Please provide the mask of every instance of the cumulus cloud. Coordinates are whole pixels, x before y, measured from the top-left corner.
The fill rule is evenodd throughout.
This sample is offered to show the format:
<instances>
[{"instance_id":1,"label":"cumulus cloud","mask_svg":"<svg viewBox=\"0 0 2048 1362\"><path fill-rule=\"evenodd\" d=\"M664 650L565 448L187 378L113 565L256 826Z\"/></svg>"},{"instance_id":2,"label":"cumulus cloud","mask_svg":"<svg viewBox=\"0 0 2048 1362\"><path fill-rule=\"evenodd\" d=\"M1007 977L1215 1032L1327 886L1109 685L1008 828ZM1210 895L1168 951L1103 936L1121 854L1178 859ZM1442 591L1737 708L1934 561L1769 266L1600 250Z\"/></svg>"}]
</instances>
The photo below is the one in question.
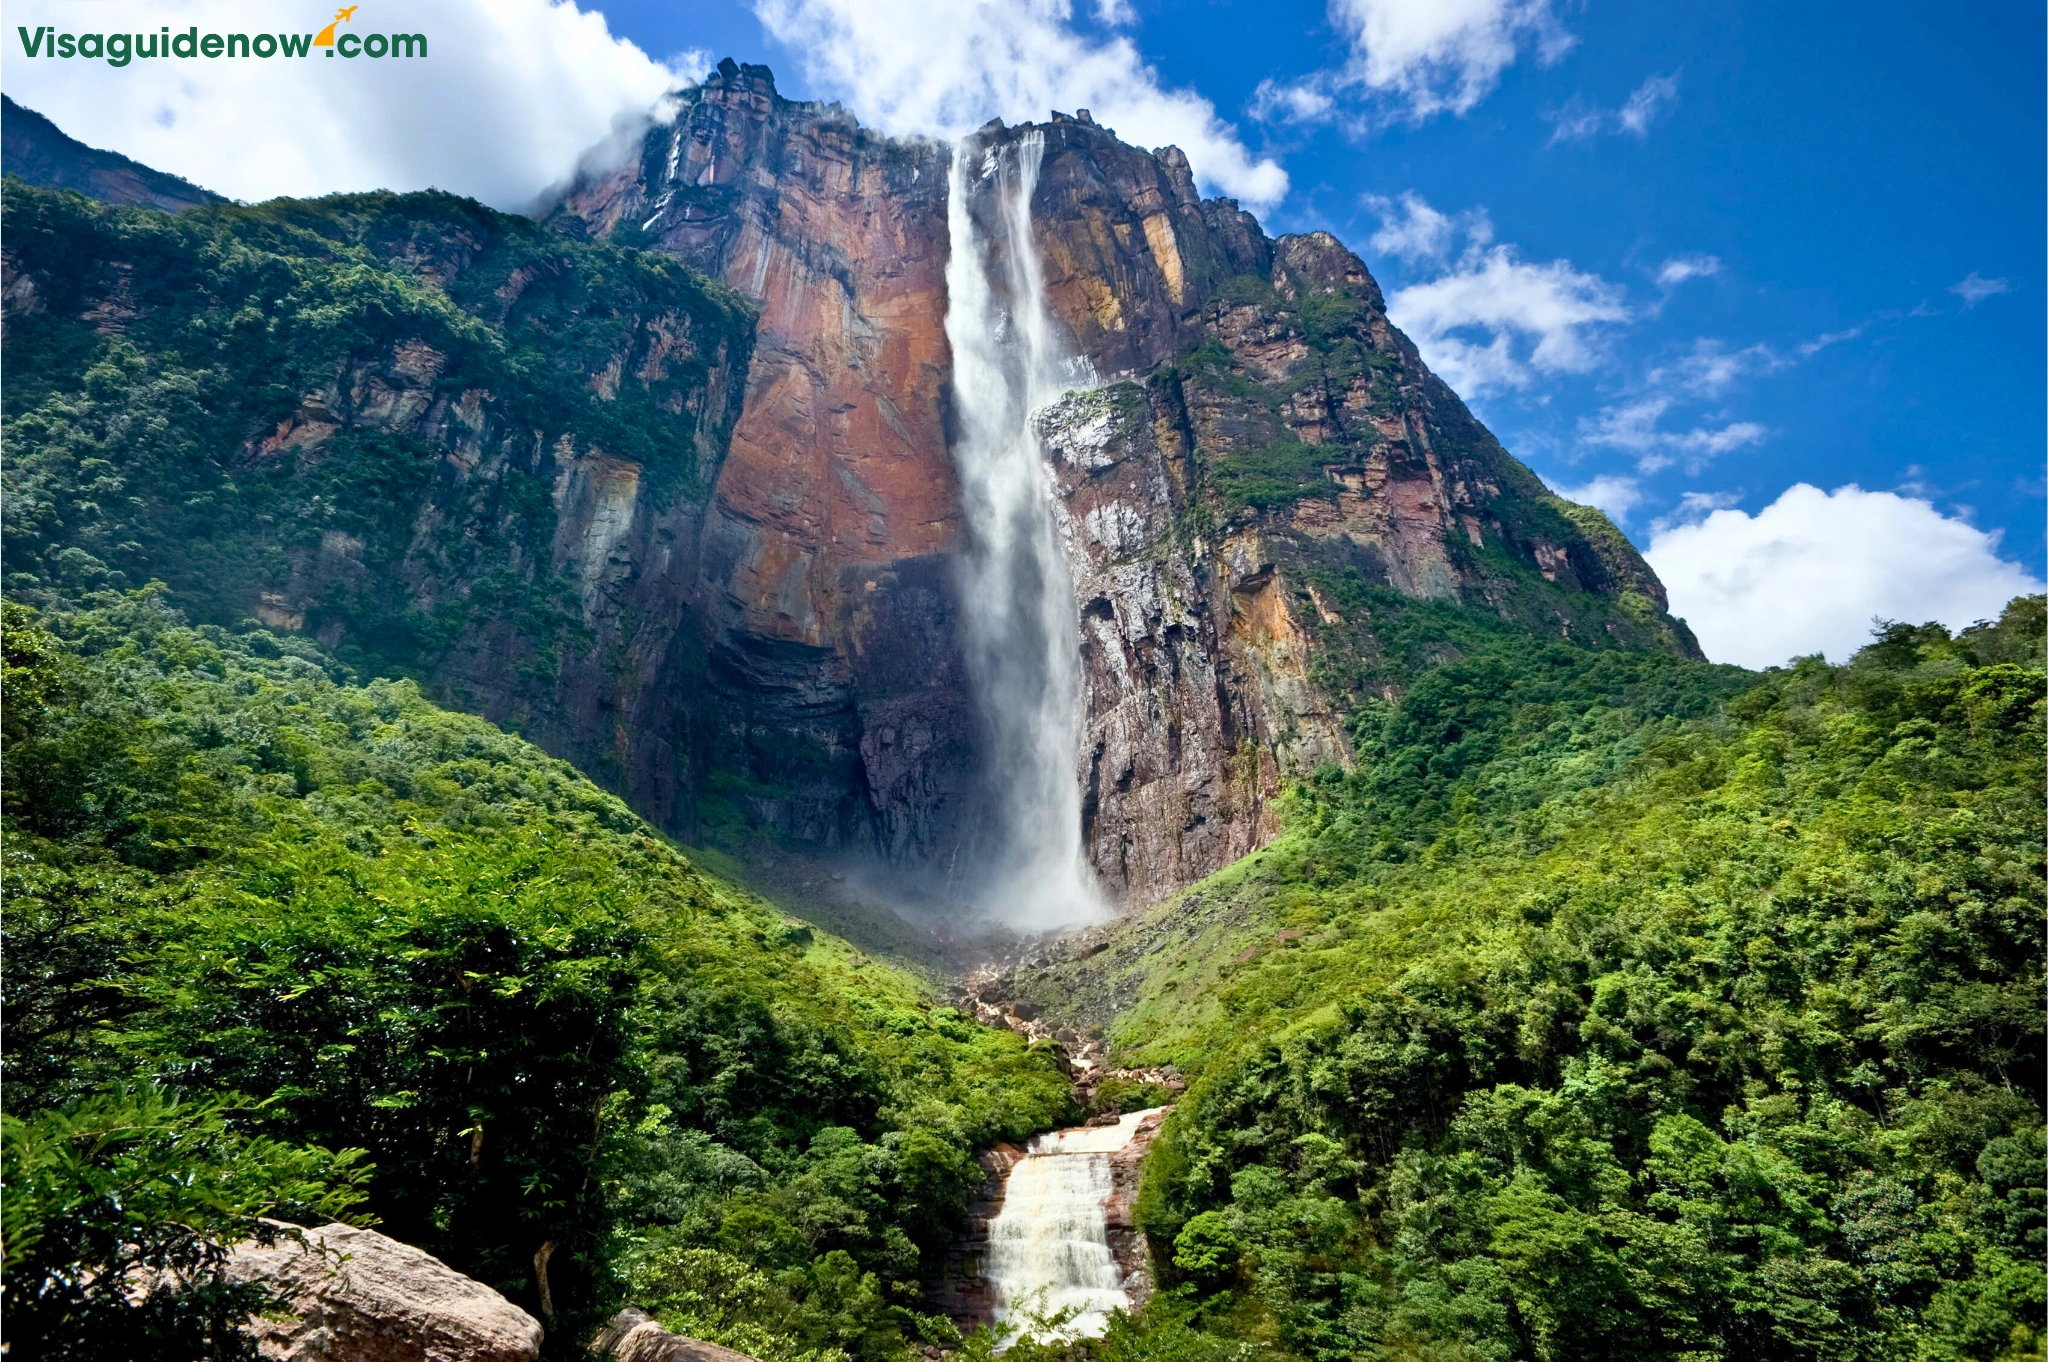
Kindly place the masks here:
<instances>
[{"instance_id":1,"label":"cumulus cloud","mask_svg":"<svg viewBox=\"0 0 2048 1362\"><path fill-rule=\"evenodd\" d=\"M354 23L363 32L399 29L428 35L430 55L425 60L303 59L137 60L120 70L87 60L9 60L3 73L6 92L86 143L118 151L230 196L247 200L367 189L439 187L517 211L567 176L589 148L639 124L668 91L703 74L705 58L696 52L664 64L610 33L603 14L548 0L430 0L383 13L361 10ZM15 0L10 22L71 32L198 28L202 31L313 30L328 11L250 6L242 0L116 0L84 7L51 0Z\"/></svg>"},{"instance_id":2,"label":"cumulus cloud","mask_svg":"<svg viewBox=\"0 0 2048 1362\"><path fill-rule=\"evenodd\" d=\"M1327 17L1348 50L1342 63L1286 81L1262 81L1249 108L1254 118L1275 123L1341 123L1358 133L1393 121L1417 123L1440 114L1464 115L1491 93L1507 68L1531 50L1544 65L1560 59L1577 41L1558 22L1549 0L1329 0Z\"/></svg>"},{"instance_id":3,"label":"cumulus cloud","mask_svg":"<svg viewBox=\"0 0 2048 1362\"><path fill-rule=\"evenodd\" d=\"M1375 248L1409 261L1434 263L1442 272L1393 292L1388 299L1389 315L1407 332L1433 370L1469 398L1494 389L1528 387L1539 374L1588 372L1598 364L1600 328L1629 320L1632 314L1619 290L1596 275L1576 270L1569 261L1529 262L1510 244L1494 244L1492 225L1482 210L1448 216L1411 192L1396 200L1376 197L1367 201L1382 217L1382 228L1371 240Z\"/></svg>"},{"instance_id":4,"label":"cumulus cloud","mask_svg":"<svg viewBox=\"0 0 2048 1362\"><path fill-rule=\"evenodd\" d=\"M1962 298L1965 308L1970 308L1990 297L2010 291L2009 281L2004 278L1985 278L1974 271L1948 290Z\"/></svg>"},{"instance_id":5,"label":"cumulus cloud","mask_svg":"<svg viewBox=\"0 0 2048 1362\"><path fill-rule=\"evenodd\" d=\"M1566 500L1598 508L1618 524L1625 523L1631 513L1645 498L1637 479L1621 475L1599 474L1583 485L1554 484L1554 491Z\"/></svg>"},{"instance_id":6,"label":"cumulus cloud","mask_svg":"<svg viewBox=\"0 0 2048 1362\"><path fill-rule=\"evenodd\" d=\"M1648 77L1616 110L1589 106L1576 96L1561 109L1546 116L1555 125L1551 143L1585 140L1607 133L1626 134L1644 140L1651 126L1663 110L1677 100L1678 77L1674 74Z\"/></svg>"},{"instance_id":7,"label":"cumulus cloud","mask_svg":"<svg viewBox=\"0 0 2048 1362\"><path fill-rule=\"evenodd\" d=\"M1332 24L1351 46L1351 56L1338 80L1394 101L1415 121L1440 113L1465 114L1495 89L1503 72L1526 50L1534 50L1540 62L1557 61L1576 41L1560 26L1548 0L1330 0L1329 13Z\"/></svg>"},{"instance_id":8,"label":"cumulus cloud","mask_svg":"<svg viewBox=\"0 0 2048 1362\"><path fill-rule=\"evenodd\" d=\"M1285 196L1288 176L1274 160L1255 156L1209 101L1191 91L1166 89L1127 35L1093 38L1074 29L1071 0L755 0L755 12L772 37L796 55L811 86L844 99L866 123L892 133L956 136L999 116L1010 121L1041 121L1051 109L1089 108L1093 117L1136 145L1182 147L1202 184L1263 208Z\"/></svg>"},{"instance_id":9,"label":"cumulus cloud","mask_svg":"<svg viewBox=\"0 0 2048 1362\"><path fill-rule=\"evenodd\" d=\"M1719 508L1690 523L1666 523L1655 533L1645 556L1669 590L1672 612L1687 619L1710 659L1759 668L1818 651L1838 663L1867 641L1874 616L1917 623L1936 619L1953 629L1996 615L2010 597L2045 589L2022 565L2000 558L1998 536L1940 512L1927 500L1848 485L1829 493L1801 482L1756 514Z\"/></svg>"},{"instance_id":10,"label":"cumulus cloud","mask_svg":"<svg viewBox=\"0 0 2048 1362\"><path fill-rule=\"evenodd\" d=\"M1325 121L1336 112L1337 100L1326 80L1314 77L1292 82L1276 82L1270 79L1262 80L1256 88L1248 107L1252 117L1262 122L1290 124L1309 124Z\"/></svg>"},{"instance_id":11,"label":"cumulus cloud","mask_svg":"<svg viewBox=\"0 0 2048 1362\"><path fill-rule=\"evenodd\" d=\"M1658 284L1666 288L1673 288L1692 279L1712 277L1719 274L1723 267L1719 258L1709 254L1689 254L1670 257L1658 269L1655 277Z\"/></svg>"},{"instance_id":12,"label":"cumulus cloud","mask_svg":"<svg viewBox=\"0 0 2048 1362\"><path fill-rule=\"evenodd\" d=\"M1650 396L1604 408L1599 414L1580 423L1579 438L1584 445L1617 449L1635 455L1638 469L1646 474L1659 471L1683 459L1695 469L1714 457L1762 441L1769 432L1761 424L1745 421L1700 424L1686 429L1667 429L1662 423L1674 400L1666 396Z\"/></svg>"},{"instance_id":13,"label":"cumulus cloud","mask_svg":"<svg viewBox=\"0 0 2048 1362\"><path fill-rule=\"evenodd\" d=\"M1448 260L1461 238L1482 246L1492 241L1493 229L1483 207L1453 216L1439 211L1412 190L1395 199L1377 195L1366 195L1363 203L1380 217L1382 226L1370 239L1371 248L1411 263Z\"/></svg>"}]
</instances>

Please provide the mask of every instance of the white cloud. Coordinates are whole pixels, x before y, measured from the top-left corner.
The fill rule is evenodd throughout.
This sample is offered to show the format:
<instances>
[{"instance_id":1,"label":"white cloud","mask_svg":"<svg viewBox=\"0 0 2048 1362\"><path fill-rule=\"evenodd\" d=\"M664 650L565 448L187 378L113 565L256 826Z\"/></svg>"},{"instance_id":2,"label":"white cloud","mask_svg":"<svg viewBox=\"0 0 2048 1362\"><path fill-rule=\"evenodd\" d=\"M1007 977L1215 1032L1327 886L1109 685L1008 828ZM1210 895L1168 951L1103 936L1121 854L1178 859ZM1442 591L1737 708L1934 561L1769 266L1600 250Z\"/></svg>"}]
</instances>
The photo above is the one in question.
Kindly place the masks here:
<instances>
[{"instance_id":1,"label":"white cloud","mask_svg":"<svg viewBox=\"0 0 2048 1362\"><path fill-rule=\"evenodd\" d=\"M2045 589L2021 565L1998 557L1998 537L1938 511L1929 501L1847 485L1830 494L1802 482L1753 516L1734 509L1715 509L1695 523L1668 525L1655 534L1645 555L1669 591L1672 612L1687 619L1710 659L1755 667L1781 664L1795 656L1821 652L1839 663L1868 640L1873 616L1919 623L1936 619L1953 629L1996 615L2010 597Z\"/></svg>"},{"instance_id":2,"label":"white cloud","mask_svg":"<svg viewBox=\"0 0 2048 1362\"><path fill-rule=\"evenodd\" d=\"M1351 58L1337 78L1340 84L1357 86L1404 107L1408 117L1417 121L1439 113L1466 114L1494 89L1504 71L1530 46L1544 64L1558 60L1576 41L1559 25L1548 0L1329 0L1329 20L1352 47Z\"/></svg>"},{"instance_id":3,"label":"white cloud","mask_svg":"<svg viewBox=\"0 0 2048 1362\"><path fill-rule=\"evenodd\" d=\"M396 29L428 35L426 60L306 59L137 60L119 70L88 60L9 60L3 73L6 92L87 144L117 151L225 194L246 200L379 188L441 188L517 210L572 172L583 152L643 118L665 93L704 70L700 53L666 66L609 32L603 14L548 0L430 0L380 12L365 5L353 23L364 32ZM86 7L49 0L15 0L9 22L70 32L198 28L202 31L314 30L330 11L313 8L253 8L242 0L120 0Z\"/></svg>"},{"instance_id":4,"label":"white cloud","mask_svg":"<svg viewBox=\"0 0 2048 1362\"><path fill-rule=\"evenodd\" d=\"M1094 9L1098 21L1106 25L1115 26L1127 26L1137 22L1137 15L1134 7L1129 0L1095 0Z\"/></svg>"},{"instance_id":5,"label":"white cloud","mask_svg":"<svg viewBox=\"0 0 2048 1362\"><path fill-rule=\"evenodd\" d=\"M1397 200L1375 197L1367 201L1382 216L1383 226L1371 241L1375 248L1413 262L1433 262L1444 272L1396 291L1388 297L1388 314L1414 341L1428 365L1468 399L1491 389L1527 387L1538 374L1587 372L1599 363L1599 329L1631 318L1622 292L1596 275L1576 270L1566 259L1540 264L1524 261L1512 244L1492 244L1493 228L1482 209L1453 216L1444 214L1411 192ZM1452 246L1461 235L1465 242L1453 261Z\"/></svg>"},{"instance_id":6,"label":"white cloud","mask_svg":"<svg viewBox=\"0 0 2048 1362\"><path fill-rule=\"evenodd\" d=\"M1453 216L1441 212L1410 190L1396 200L1378 195L1367 195L1363 203L1380 217L1383 225L1370 239L1372 249L1412 263L1449 259L1460 235L1481 246L1492 242L1492 225L1483 207Z\"/></svg>"},{"instance_id":7,"label":"white cloud","mask_svg":"<svg viewBox=\"0 0 2048 1362\"><path fill-rule=\"evenodd\" d=\"M1269 79L1260 81L1248 106L1252 117L1263 122L1294 124L1320 123L1334 113L1337 103L1325 80L1312 76L1292 83L1277 83Z\"/></svg>"},{"instance_id":8,"label":"white cloud","mask_svg":"<svg viewBox=\"0 0 2048 1362\"><path fill-rule=\"evenodd\" d=\"M1587 105L1575 95L1563 108L1545 116L1556 125L1550 143L1584 140L1606 133L1626 133L1640 140L1646 139L1650 127L1664 108L1677 100L1678 77L1674 74L1663 76L1651 76L1640 85L1619 108L1610 110Z\"/></svg>"},{"instance_id":9,"label":"white cloud","mask_svg":"<svg viewBox=\"0 0 2048 1362\"><path fill-rule=\"evenodd\" d=\"M1286 195L1287 174L1274 160L1255 157L1209 101L1190 91L1165 89L1126 35L1100 40L1074 30L1071 0L755 0L755 11L769 34L797 57L811 86L843 98L866 123L891 133L957 136L997 116L1012 121L1043 121L1051 109L1089 108L1094 118L1137 146L1179 145L1203 183L1255 206L1269 206Z\"/></svg>"},{"instance_id":10,"label":"white cloud","mask_svg":"<svg viewBox=\"0 0 2048 1362\"><path fill-rule=\"evenodd\" d=\"M1688 491L1682 495L1677 506L1668 513L1653 520L1650 527L1653 539L1676 527L1696 525L1712 512L1738 505L1741 499L1739 493Z\"/></svg>"},{"instance_id":11,"label":"white cloud","mask_svg":"<svg viewBox=\"0 0 2048 1362\"><path fill-rule=\"evenodd\" d=\"M1861 324L1841 331L1826 333L1794 346L1794 355L1801 359L1807 358L1831 346L1858 338L1864 331L1867 326Z\"/></svg>"},{"instance_id":12,"label":"white cloud","mask_svg":"<svg viewBox=\"0 0 2048 1362\"><path fill-rule=\"evenodd\" d=\"M2004 278L1986 279L1974 271L1948 290L1962 299L1966 308L1973 307L1987 298L2010 291L2009 281Z\"/></svg>"},{"instance_id":13,"label":"white cloud","mask_svg":"<svg viewBox=\"0 0 2048 1362\"><path fill-rule=\"evenodd\" d=\"M1692 279L1717 276L1724 266L1718 257L1708 254L1688 254L1668 258L1655 275L1657 283L1666 288L1672 288Z\"/></svg>"},{"instance_id":14,"label":"white cloud","mask_svg":"<svg viewBox=\"0 0 2048 1362\"><path fill-rule=\"evenodd\" d=\"M1675 73L1667 76L1652 76L1634 91L1618 112L1617 123L1621 130L1642 139L1646 137L1649 127L1664 107L1676 101L1678 81Z\"/></svg>"},{"instance_id":15,"label":"white cloud","mask_svg":"<svg viewBox=\"0 0 2048 1362\"><path fill-rule=\"evenodd\" d=\"M1824 349L1862 334L1860 326L1802 341L1787 354L1761 342L1734 351L1710 337L1696 340L1689 351L1647 370L1631 395L1578 422L1578 439L1582 445L1620 450L1636 456L1638 471L1651 474L1682 461L1694 472L1714 457L1761 442L1770 432L1759 423L1713 414L1682 429L1667 428L1664 420L1676 409L1719 400L1742 379L1784 371ZM1659 277L1672 271L1669 261Z\"/></svg>"},{"instance_id":16,"label":"white cloud","mask_svg":"<svg viewBox=\"0 0 2048 1362\"><path fill-rule=\"evenodd\" d=\"M1579 437L1583 444L1617 449L1636 455L1638 468L1645 473L1660 471L1682 458L1695 468L1716 456L1762 441L1769 431L1755 422L1740 421L1675 430L1663 428L1661 422L1674 403L1671 397L1656 395L1606 407L1596 417L1581 421Z\"/></svg>"},{"instance_id":17,"label":"white cloud","mask_svg":"<svg viewBox=\"0 0 2048 1362\"><path fill-rule=\"evenodd\" d=\"M1645 374L1644 383L1650 390L1674 393L1690 398L1716 398L1740 378L1777 371L1792 363L1767 345L1761 343L1732 351L1716 340L1704 338L1695 341L1692 350L1677 359L1652 368Z\"/></svg>"},{"instance_id":18,"label":"white cloud","mask_svg":"<svg viewBox=\"0 0 2048 1362\"><path fill-rule=\"evenodd\" d=\"M1621 475L1599 474L1585 484L1576 486L1556 484L1553 489L1566 500L1599 508L1618 524L1625 523L1630 514L1645 498L1637 479Z\"/></svg>"}]
</instances>

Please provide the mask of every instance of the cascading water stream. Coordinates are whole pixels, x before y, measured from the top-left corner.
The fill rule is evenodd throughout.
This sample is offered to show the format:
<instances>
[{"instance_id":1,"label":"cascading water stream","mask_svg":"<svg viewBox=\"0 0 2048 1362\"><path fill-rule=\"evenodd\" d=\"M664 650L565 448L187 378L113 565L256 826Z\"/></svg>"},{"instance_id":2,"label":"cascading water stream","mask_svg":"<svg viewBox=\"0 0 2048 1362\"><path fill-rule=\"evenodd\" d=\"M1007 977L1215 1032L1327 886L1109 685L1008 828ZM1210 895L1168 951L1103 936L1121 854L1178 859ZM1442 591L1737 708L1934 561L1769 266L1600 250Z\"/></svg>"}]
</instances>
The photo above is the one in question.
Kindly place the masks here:
<instances>
[{"instance_id":1,"label":"cascading water stream","mask_svg":"<svg viewBox=\"0 0 2048 1362\"><path fill-rule=\"evenodd\" d=\"M1128 1146L1142 1123L1159 1109L1126 1114L1114 1126L1074 1128L1037 1137L1008 1175L1001 1209L989 1224L987 1275L994 1287L994 1314L998 1322L1016 1320L1019 1315L1051 1318L1063 1310L1076 1312L1057 1332L1069 1338L1101 1335L1110 1312L1132 1304L1108 1241L1108 1205L1113 1187L1110 1155Z\"/></svg>"},{"instance_id":2,"label":"cascading water stream","mask_svg":"<svg viewBox=\"0 0 2048 1362\"><path fill-rule=\"evenodd\" d=\"M993 844L979 906L993 920L1014 930L1040 931L1102 918L1102 900L1082 856L1080 792L1076 772L1080 694L1079 621L1052 508L1053 489L1030 418L1061 394L1093 382L1086 361L1063 351L1048 309L1031 230L1030 205L1043 152L1042 134L1033 133L985 148L972 136L956 145L950 173L947 336L952 350L954 403L960 430L954 449L969 534L963 561L966 658L988 741Z\"/></svg>"}]
</instances>

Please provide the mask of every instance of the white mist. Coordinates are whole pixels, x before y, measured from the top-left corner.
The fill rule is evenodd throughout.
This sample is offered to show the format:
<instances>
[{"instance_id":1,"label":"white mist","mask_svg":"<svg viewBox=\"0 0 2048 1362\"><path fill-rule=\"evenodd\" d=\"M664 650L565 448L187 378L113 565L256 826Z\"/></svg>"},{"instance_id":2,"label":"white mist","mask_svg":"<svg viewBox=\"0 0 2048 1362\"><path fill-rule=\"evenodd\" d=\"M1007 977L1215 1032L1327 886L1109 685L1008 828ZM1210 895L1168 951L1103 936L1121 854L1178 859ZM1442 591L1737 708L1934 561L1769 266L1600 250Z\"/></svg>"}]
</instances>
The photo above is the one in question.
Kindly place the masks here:
<instances>
[{"instance_id":1,"label":"white mist","mask_svg":"<svg viewBox=\"0 0 2048 1362\"><path fill-rule=\"evenodd\" d=\"M952 349L954 398L959 430L954 452L969 533L962 567L966 660L987 736L994 832L989 879L981 891L980 911L1012 931L1037 932L1104 918L1107 910L1082 855L1080 793L1076 767L1080 722L1079 622L1052 507L1055 490L1030 418L1047 404L1093 379L1085 361L1063 351L1047 307L1030 225L1030 205L1043 152L1043 135L1031 132L1009 144L982 148L972 136L956 144L950 172L947 336ZM993 228L985 234L972 211L979 203Z\"/></svg>"}]
</instances>

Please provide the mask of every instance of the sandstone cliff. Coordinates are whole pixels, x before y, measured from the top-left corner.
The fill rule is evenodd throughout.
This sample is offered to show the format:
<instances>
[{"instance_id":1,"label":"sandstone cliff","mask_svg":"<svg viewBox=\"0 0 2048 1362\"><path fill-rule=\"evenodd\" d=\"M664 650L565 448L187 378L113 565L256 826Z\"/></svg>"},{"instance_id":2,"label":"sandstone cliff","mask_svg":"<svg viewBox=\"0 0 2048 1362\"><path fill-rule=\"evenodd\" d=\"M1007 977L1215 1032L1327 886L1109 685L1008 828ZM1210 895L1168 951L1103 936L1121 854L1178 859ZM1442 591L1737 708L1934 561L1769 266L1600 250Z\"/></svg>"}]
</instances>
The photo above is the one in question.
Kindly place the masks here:
<instances>
[{"instance_id":1,"label":"sandstone cliff","mask_svg":"<svg viewBox=\"0 0 2048 1362\"><path fill-rule=\"evenodd\" d=\"M1034 128L1046 145L1031 215L1051 309L1106 386L1045 416L1086 659L1086 737L1078 759L1088 848L1102 882L1121 903L1151 902L1254 848L1275 829L1271 800L1283 778L1347 759L1338 709L1399 682L1362 604L1346 614L1335 598L1349 589L1448 603L1581 640L1691 649L1648 569L1599 513L1560 504L1477 423L1386 318L1382 296L1359 260L1326 234L1272 240L1230 200L1202 200L1184 155L1130 148L1081 112ZM672 253L759 301L762 313L746 400L707 517L702 583L713 611L713 683L783 743L773 764L734 742L760 820L798 836L862 838L888 858L947 858L973 820L974 713L954 641L957 488L947 450L945 146L874 137L837 108L781 100L766 69L725 62L628 164L578 186L555 215L567 227ZM1027 131L993 124L978 134L977 153ZM825 807L834 789L859 791L864 808Z\"/></svg>"},{"instance_id":2,"label":"sandstone cliff","mask_svg":"<svg viewBox=\"0 0 2048 1362\"><path fill-rule=\"evenodd\" d=\"M685 840L786 846L893 870L943 898L975 846L988 772L960 644L961 519L945 326L948 144L878 137L836 107L780 99L766 69L723 63L624 164L576 184L541 227L437 194L189 211L175 221L10 199L5 289L11 356L128 346L118 380L14 365L15 393L107 390L91 421L61 405L18 426L67 471L17 474L10 488L9 581L133 586L161 577L201 616L306 631L367 670L415 675L444 699L509 724L596 776ZM1494 441L1392 325L1364 264L1325 233L1273 239L1229 200L1201 198L1184 155L1129 147L1081 112L1029 129L983 128L969 155L1032 131L1044 145L1030 222L1054 320L1099 381L1040 416L1085 662L1083 740L1075 760L1090 860L1114 900L1151 903L1270 837L1283 781L1350 758L1341 718L1482 624L1605 645L1696 651L1646 565L1597 511L1560 502ZM100 445L68 451L69 429L95 421ZM179 403L194 382L208 393L202 415Z\"/></svg>"}]
</instances>

